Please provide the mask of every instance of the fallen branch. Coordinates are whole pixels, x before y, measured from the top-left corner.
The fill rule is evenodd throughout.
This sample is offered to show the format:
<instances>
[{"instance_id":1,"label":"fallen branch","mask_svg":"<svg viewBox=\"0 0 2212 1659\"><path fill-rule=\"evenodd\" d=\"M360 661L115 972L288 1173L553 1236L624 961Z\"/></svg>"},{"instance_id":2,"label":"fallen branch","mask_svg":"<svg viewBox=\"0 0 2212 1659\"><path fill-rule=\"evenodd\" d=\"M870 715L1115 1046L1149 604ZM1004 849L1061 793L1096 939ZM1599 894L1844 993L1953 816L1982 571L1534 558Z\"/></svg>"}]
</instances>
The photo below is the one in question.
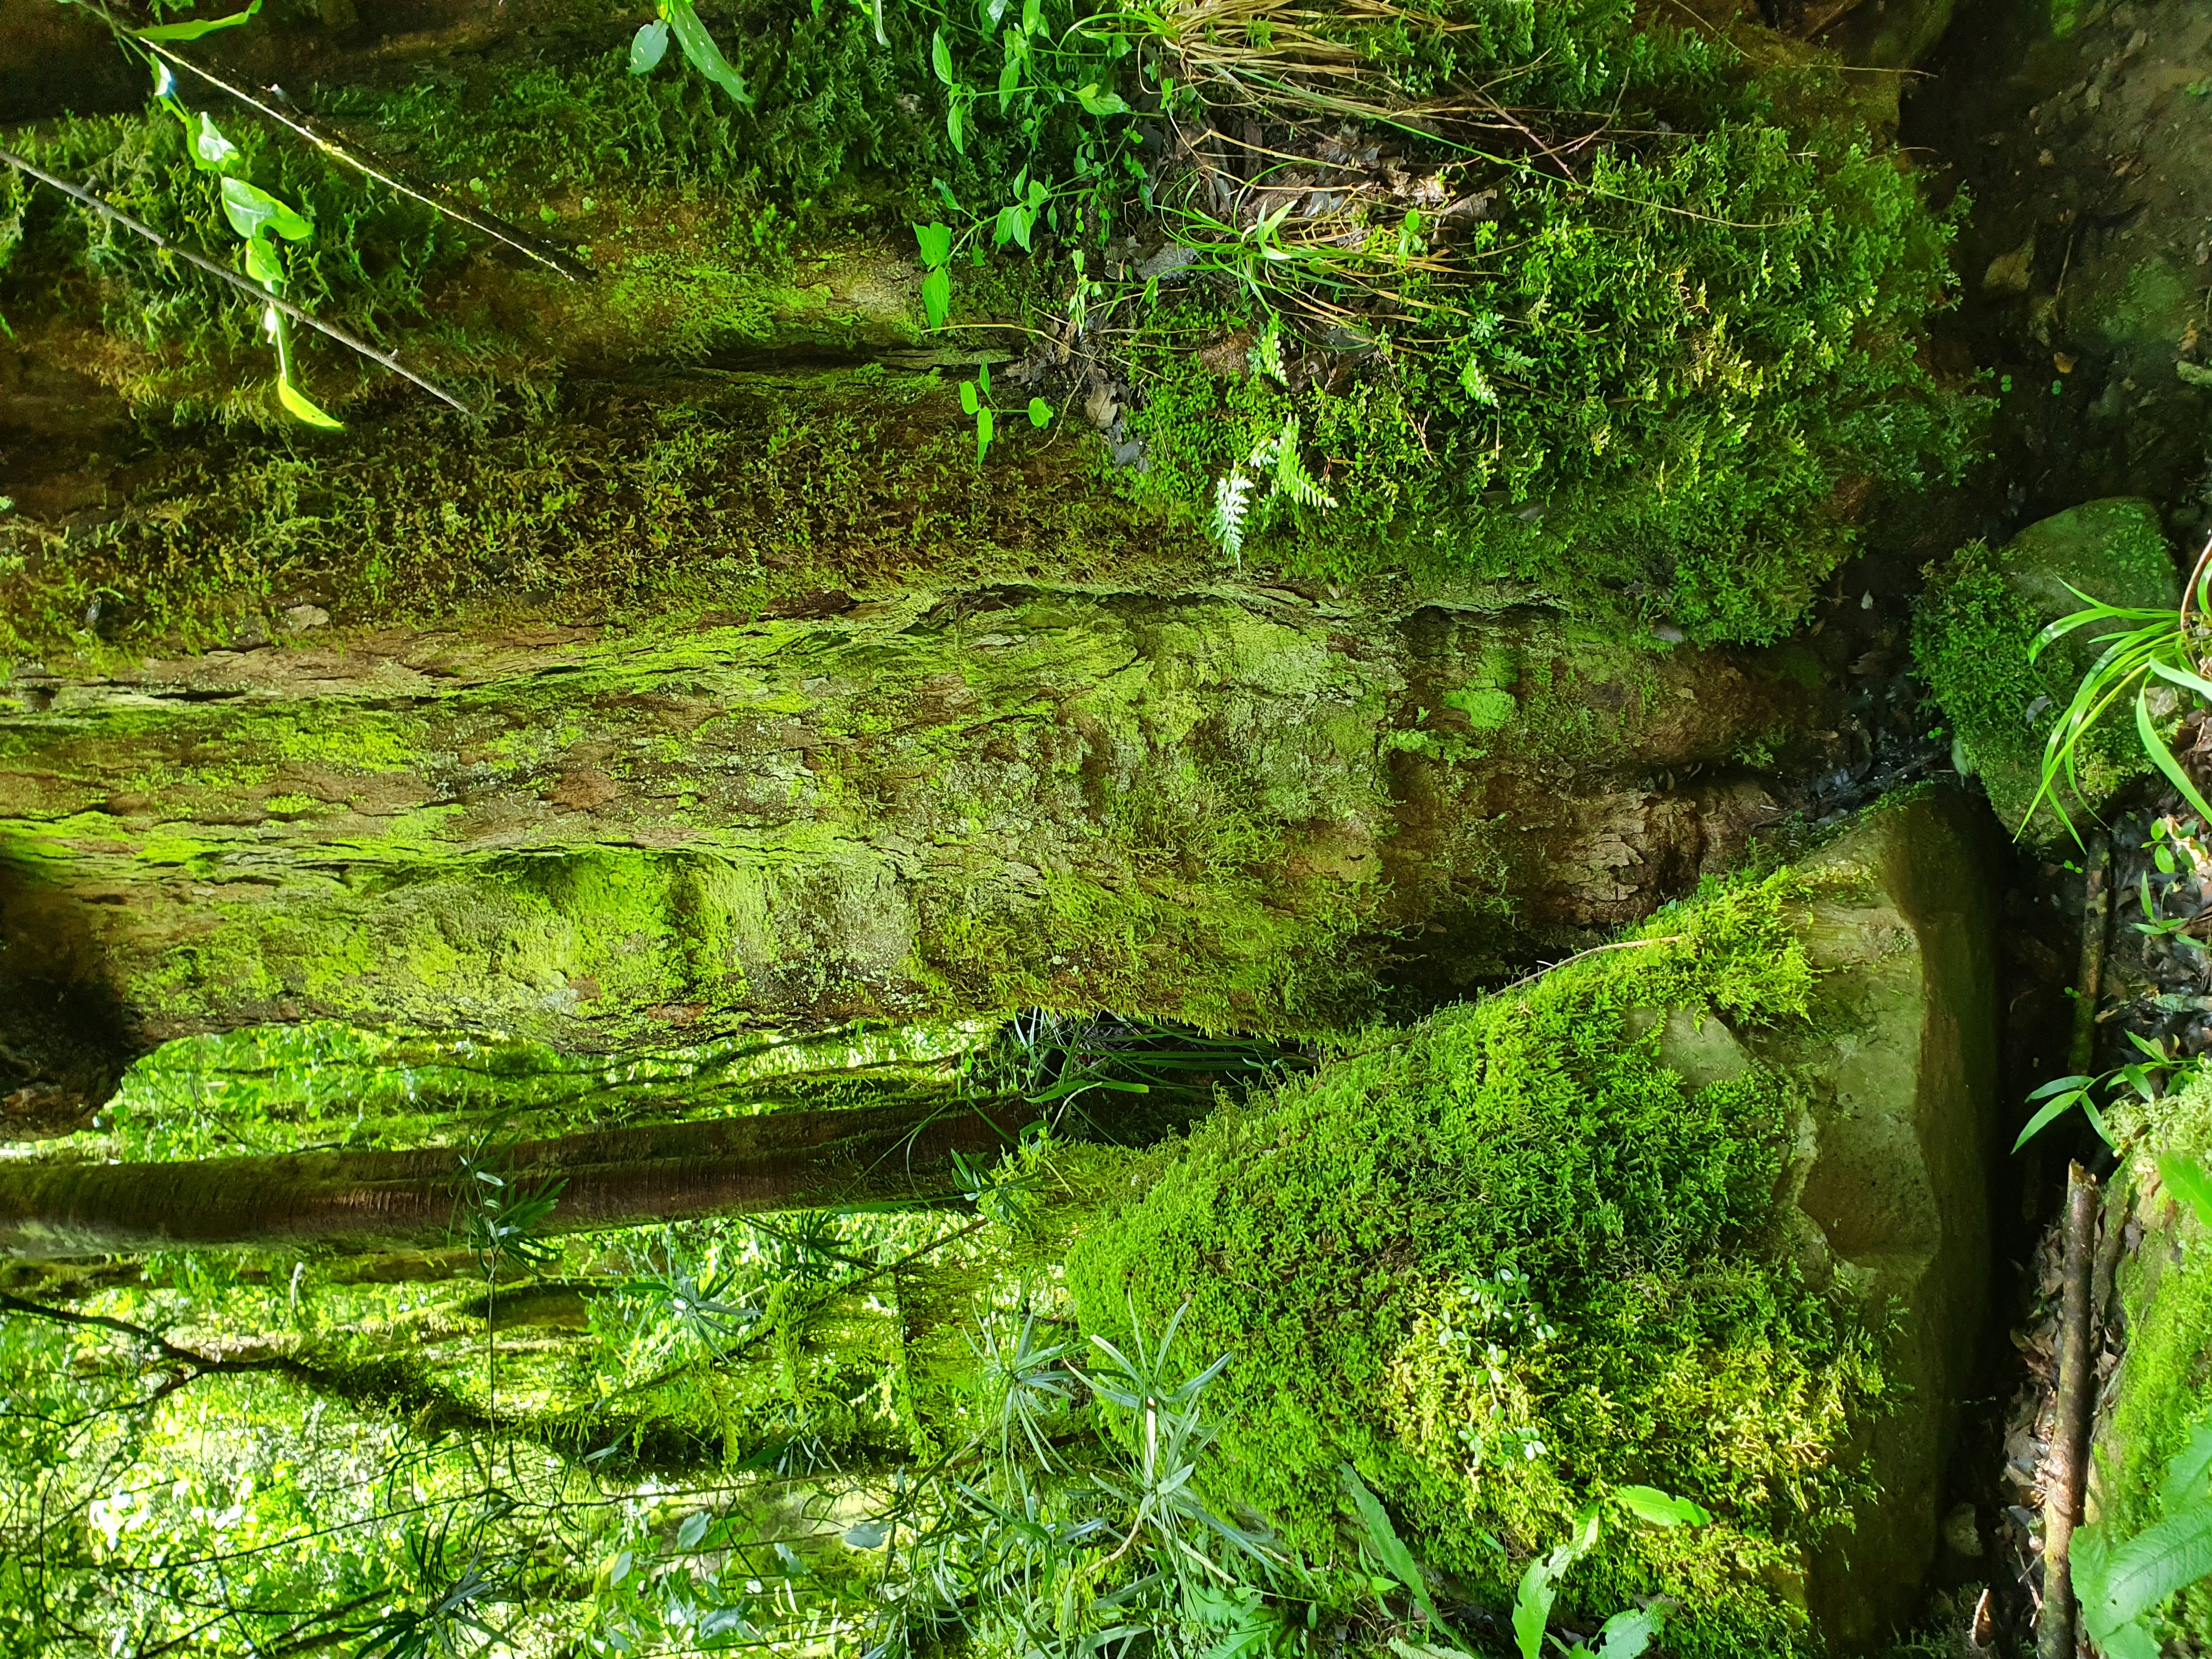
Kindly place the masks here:
<instances>
[{"instance_id":1,"label":"fallen branch","mask_svg":"<svg viewBox=\"0 0 2212 1659\"><path fill-rule=\"evenodd\" d=\"M155 246L203 270L413 383L464 415L476 412L452 394L402 365L396 357L316 317L301 307L248 278L192 250L177 245L159 232L89 191L48 173L9 151L0 149L0 161L67 195L152 243Z\"/></svg>"},{"instance_id":2,"label":"fallen branch","mask_svg":"<svg viewBox=\"0 0 2212 1659\"><path fill-rule=\"evenodd\" d=\"M2044 1468L2043 1594L2037 1632L2037 1659L2075 1659L2076 1607L2070 1582L2070 1540L2081 1514L2089 1407L2096 1390L2091 1350L2092 1288L2099 1193L2097 1180L2075 1161L2069 1167L2064 1228L2064 1279L2057 1353L2058 1377L2055 1424Z\"/></svg>"},{"instance_id":3,"label":"fallen branch","mask_svg":"<svg viewBox=\"0 0 2212 1659\"><path fill-rule=\"evenodd\" d=\"M294 132L341 164L386 187L477 230L575 282L590 280L595 274L590 266L490 214L410 181L401 171L362 146L341 138L313 118L283 104L278 93L258 96L241 85L219 76L163 43L132 35L134 42Z\"/></svg>"},{"instance_id":4,"label":"fallen branch","mask_svg":"<svg viewBox=\"0 0 2212 1659\"><path fill-rule=\"evenodd\" d=\"M2069 1069L2084 1076L2091 1073L2097 1034L2097 1020L2111 911L2110 874L2112 858L2109 837L2101 829L2093 833L2086 856L2084 908L2074 1030L2069 1054Z\"/></svg>"}]
</instances>

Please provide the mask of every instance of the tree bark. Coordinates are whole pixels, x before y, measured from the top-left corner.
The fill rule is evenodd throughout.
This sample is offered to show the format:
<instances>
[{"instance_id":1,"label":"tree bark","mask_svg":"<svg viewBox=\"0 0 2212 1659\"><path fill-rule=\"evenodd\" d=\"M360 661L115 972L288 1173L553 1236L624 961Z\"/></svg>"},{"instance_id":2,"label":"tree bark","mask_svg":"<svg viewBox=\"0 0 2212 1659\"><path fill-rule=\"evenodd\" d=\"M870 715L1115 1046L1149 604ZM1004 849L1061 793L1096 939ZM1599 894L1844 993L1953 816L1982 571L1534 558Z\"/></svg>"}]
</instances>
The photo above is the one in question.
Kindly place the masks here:
<instances>
[{"instance_id":1,"label":"tree bark","mask_svg":"<svg viewBox=\"0 0 2212 1659\"><path fill-rule=\"evenodd\" d=\"M759 1027L1098 1006L1224 1029L1314 1031L1372 1012L1376 977L1427 978L1446 996L1507 971L1514 954L1637 919L1729 861L1775 807L1739 753L1776 736L1814 756L1826 696L1778 673L1758 653L1591 653L1540 612L1364 611L1289 588L1175 597L1036 586L902 592L803 619L695 614L678 633L623 625L331 632L295 645L193 653L89 677L19 672L0 737L0 1044L20 1054L19 1129L98 1103L131 1054L185 1034L316 1018L515 1033L577 1049L665 1046Z\"/></svg>"},{"instance_id":2,"label":"tree bark","mask_svg":"<svg viewBox=\"0 0 2212 1659\"><path fill-rule=\"evenodd\" d=\"M1010 1144L1036 1110L1017 1101L957 1109L902 1108L773 1113L744 1118L612 1130L526 1144L513 1151L511 1186L526 1193L564 1182L544 1231L561 1234L707 1216L853 1205L910 1206L951 1197L953 1153L988 1160ZM340 1250L435 1247L463 1236L463 1204L471 1193L471 1173L455 1150L339 1152L176 1164L21 1163L0 1167L0 1255L45 1259L230 1246Z\"/></svg>"}]
</instances>

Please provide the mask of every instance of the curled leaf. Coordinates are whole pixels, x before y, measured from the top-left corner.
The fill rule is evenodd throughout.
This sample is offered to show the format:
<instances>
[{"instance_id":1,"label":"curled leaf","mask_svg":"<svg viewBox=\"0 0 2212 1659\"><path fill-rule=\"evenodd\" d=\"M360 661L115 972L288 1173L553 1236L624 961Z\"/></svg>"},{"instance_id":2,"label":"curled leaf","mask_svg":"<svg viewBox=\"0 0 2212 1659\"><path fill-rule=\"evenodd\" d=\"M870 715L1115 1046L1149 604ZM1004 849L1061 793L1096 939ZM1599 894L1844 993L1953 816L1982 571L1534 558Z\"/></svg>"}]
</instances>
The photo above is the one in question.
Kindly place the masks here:
<instances>
[{"instance_id":1,"label":"curled leaf","mask_svg":"<svg viewBox=\"0 0 2212 1659\"><path fill-rule=\"evenodd\" d=\"M295 386L289 379L279 379L278 385L279 398L286 410L304 423L323 429L336 430L343 429L343 423L324 411Z\"/></svg>"},{"instance_id":2,"label":"curled leaf","mask_svg":"<svg viewBox=\"0 0 2212 1659\"><path fill-rule=\"evenodd\" d=\"M303 241L313 236L313 224L283 201L241 178L227 175L221 179L221 194L225 213L234 230L242 237L252 239L265 229L289 240Z\"/></svg>"},{"instance_id":3,"label":"curled leaf","mask_svg":"<svg viewBox=\"0 0 2212 1659\"><path fill-rule=\"evenodd\" d=\"M647 75L663 60L670 40L670 29L665 22L655 20L641 26L633 38L628 58L628 72L635 76Z\"/></svg>"},{"instance_id":4,"label":"curled leaf","mask_svg":"<svg viewBox=\"0 0 2212 1659\"><path fill-rule=\"evenodd\" d=\"M210 33L242 25L258 14L263 0L252 0L245 10L220 18L186 21L131 30L132 36L141 40L156 42L188 41L197 40Z\"/></svg>"}]
</instances>

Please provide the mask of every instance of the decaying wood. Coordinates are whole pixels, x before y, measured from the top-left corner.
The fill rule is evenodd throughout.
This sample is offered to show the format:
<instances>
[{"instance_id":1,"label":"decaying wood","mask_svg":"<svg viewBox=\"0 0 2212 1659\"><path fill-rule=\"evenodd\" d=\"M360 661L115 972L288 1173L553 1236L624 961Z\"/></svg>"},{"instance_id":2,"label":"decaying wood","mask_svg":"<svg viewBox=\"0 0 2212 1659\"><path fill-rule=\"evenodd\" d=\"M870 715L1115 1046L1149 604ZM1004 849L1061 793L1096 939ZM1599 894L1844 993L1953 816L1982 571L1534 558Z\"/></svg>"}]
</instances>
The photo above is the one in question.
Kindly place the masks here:
<instances>
[{"instance_id":1,"label":"decaying wood","mask_svg":"<svg viewBox=\"0 0 2212 1659\"><path fill-rule=\"evenodd\" d=\"M2044 1468L2043 1599L2038 1626L2037 1659L2074 1659L2076 1608L2070 1584L2070 1540L2081 1513L2088 1412L2096 1390L2091 1357L2092 1295L2099 1191L2098 1182L2078 1162L2070 1165L2064 1223L2065 1259L2056 1421Z\"/></svg>"}]
</instances>

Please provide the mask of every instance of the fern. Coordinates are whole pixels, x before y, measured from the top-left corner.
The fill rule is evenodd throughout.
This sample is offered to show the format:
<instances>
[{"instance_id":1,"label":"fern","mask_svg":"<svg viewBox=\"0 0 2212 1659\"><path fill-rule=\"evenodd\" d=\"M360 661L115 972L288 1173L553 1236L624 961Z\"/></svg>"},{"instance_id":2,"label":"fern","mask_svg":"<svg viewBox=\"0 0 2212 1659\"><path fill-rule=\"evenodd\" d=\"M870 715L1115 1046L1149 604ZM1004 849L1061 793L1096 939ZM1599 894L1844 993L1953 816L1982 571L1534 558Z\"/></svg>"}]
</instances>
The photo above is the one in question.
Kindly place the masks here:
<instances>
[{"instance_id":1,"label":"fern","mask_svg":"<svg viewBox=\"0 0 2212 1659\"><path fill-rule=\"evenodd\" d=\"M1282 495L1317 511L1333 508L1337 503L1305 467L1300 451L1300 428L1297 415L1291 414L1279 434L1257 440L1245 460L1236 465L1216 483L1211 532L1224 550L1238 562L1251 509ZM1263 477L1268 485L1264 495L1255 495L1255 483Z\"/></svg>"},{"instance_id":2,"label":"fern","mask_svg":"<svg viewBox=\"0 0 2212 1659\"><path fill-rule=\"evenodd\" d=\"M1289 386L1288 375L1282 355L1280 322L1271 319L1267 328L1248 354L1249 367L1253 374L1267 375L1286 389Z\"/></svg>"},{"instance_id":3,"label":"fern","mask_svg":"<svg viewBox=\"0 0 2212 1659\"><path fill-rule=\"evenodd\" d=\"M1282 434L1273 441L1273 480L1275 492L1286 495L1301 505L1322 510L1332 508L1337 504L1306 469L1300 453L1298 417L1294 414L1287 418Z\"/></svg>"},{"instance_id":4,"label":"fern","mask_svg":"<svg viewBox=\"0 0 2212 1659\"><path fill-rule=\"evenodd\" d=\"M1240 562L1245 522L1251 501L1253 479L1238 465L1216 483L1212 532L1217 540L1231 557Z\"/></svg>"}]
</instances>

